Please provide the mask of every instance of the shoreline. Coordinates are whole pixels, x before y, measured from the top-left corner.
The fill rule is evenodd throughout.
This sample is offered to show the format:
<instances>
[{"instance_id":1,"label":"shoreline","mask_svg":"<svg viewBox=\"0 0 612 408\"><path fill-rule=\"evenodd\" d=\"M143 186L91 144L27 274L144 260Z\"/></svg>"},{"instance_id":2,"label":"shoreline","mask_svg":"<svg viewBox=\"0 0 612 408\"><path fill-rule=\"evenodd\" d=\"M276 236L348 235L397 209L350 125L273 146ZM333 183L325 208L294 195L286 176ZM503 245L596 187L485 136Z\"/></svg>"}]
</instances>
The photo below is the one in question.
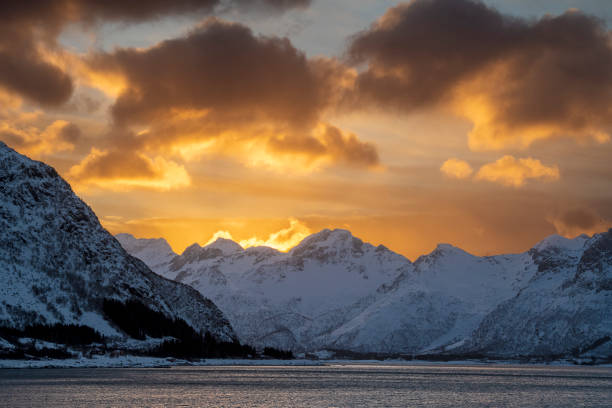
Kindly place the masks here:
<instances>
[{"instance_id":1,"label":"shoreline","mask_svg":"<svg viewBox=\"0 0 612 408\"><path fill-rule=\"evenodd\" d=\"M436 361L416 360L314 360L300 359L288 360L266 359L205 359L197 361L192 361L179 359L135 356L128 355L116 357L98 356L91 358L81 358L60 360L56 359L30 360L0 360L0 369L70 368L162 368L185 367L296 367L349 366L353 367L366 366L408 367L413 366L470 366L481 367L492 366L549 367L612 367L611 363L597 364L581 364L575 361L561 360L546 362L528 362L516 360L491 360L487 361L477 360Z\"/></svg>"}]
</instances>

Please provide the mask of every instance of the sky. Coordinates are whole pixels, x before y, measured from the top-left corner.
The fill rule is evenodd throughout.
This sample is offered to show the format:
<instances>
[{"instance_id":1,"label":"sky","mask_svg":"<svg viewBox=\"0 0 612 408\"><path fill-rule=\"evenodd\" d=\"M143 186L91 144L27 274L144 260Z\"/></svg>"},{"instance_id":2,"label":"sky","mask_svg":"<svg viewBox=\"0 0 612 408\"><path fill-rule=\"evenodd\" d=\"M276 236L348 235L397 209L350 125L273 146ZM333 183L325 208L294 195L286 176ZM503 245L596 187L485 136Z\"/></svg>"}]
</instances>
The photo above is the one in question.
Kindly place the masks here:
<instances>
[{"instance_id":1,"label":"sky","mask_svg":"<svg viewBox=\"0 0 612 408\"><path fill-rule=\"evenodd\" d=\"M407 2L380 0L190 0L133 2L81 0L34 1L2 1L0 12L6 22L0 29L0 140L20 152L54 166L112 233L128 232L143 238L165 237L178 254L193 242L204 244L218 237L232 238L244 246L269 245L285 251L322 228L344 228L365 241L383 245L413 259L446 242L478 255L522 252L552 233L569 237L600 232L612 227L612 6L608 0L415 0Z\"/></svg>"}]
</instances>

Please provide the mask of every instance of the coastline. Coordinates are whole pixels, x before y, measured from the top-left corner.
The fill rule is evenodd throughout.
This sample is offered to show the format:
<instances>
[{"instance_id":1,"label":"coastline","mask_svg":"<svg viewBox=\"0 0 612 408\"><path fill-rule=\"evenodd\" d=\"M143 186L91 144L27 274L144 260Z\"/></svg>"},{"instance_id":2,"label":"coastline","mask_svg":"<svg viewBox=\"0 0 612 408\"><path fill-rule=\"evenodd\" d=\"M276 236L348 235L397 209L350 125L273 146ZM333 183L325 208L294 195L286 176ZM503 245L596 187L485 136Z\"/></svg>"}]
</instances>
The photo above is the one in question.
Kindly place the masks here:
<instances>
[{"instance_id":1,"label":"coastline","mask_svg":"<svg viewBox=\"0 0 612 408\"><path fill-rule=\"evenodd\" d=\"M407 366L501 366L542 367L558 366L563 367L612 367L610 363L592 365L568 360L559 360L547 362L528 362L517 360L457 360L453 361L397 360L319 360L298 359L290 360L266 359L205 359L192 361L180 359L136 356L127 355L118 357L96 356L90 358L58 359L24 360L0 360L0 369L70 368L160 368L183 367L237 367L241 366L250 367L290 367L349 366L353 367L366 366L394 366L398 367Z\"/></svg>"}]
</instances>

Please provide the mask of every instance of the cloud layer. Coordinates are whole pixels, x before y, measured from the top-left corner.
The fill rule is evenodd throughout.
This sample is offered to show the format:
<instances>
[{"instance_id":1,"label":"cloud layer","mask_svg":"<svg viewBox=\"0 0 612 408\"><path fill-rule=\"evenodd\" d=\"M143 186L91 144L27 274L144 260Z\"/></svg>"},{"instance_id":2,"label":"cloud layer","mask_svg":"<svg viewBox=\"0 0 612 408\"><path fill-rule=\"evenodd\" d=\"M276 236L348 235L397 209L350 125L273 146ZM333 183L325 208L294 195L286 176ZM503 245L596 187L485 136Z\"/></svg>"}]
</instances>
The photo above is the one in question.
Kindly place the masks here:
<instances>
[{"instance_id":1,"label":"cloud layer","mask_svg":"<svg viewBox=\"0 0 612 408\"><path fill-rule=\"evenodd\" d=\"M546 16L538 20L527 20L503 15L479 2L471 0L416 0L391 9L367 30L354 36L347 52L349 61L366 66L357 78L355 91L350 99L352 104L362 107L374 106L407 112L442 107L450 108L475 123L468 143L473 150L499 149L507 147L526 147L537 140L561 136L570 136L582 139L608 140L612 126L612 47L610 34L602 21L574 10L559 16Z\"/></svg>"},{"instance_id":2,"label":"cloud layer","mask_svg":"<svg viewBox=\"0 0 612 408\"><path fill-rule=\"evenodd\" d=\"M285 38L256 36L248 27L211 18L182 37L164 41L147 49L128 48L91 55L88 61L91 69L103 75L121 76L125 85L111 109L114 127L111 133L112 145L124 155L131 151L133 156L140 154L177 154L187 160L202 154L222 154L242 158L245 162L275 165L278 161L293 167L307 168L318 163L339 163L360 167L378 166L378 152L372 144L361 141L354 135L323 122L323 114L333 106L342 90L343 77L351 76L347 69L332 59L321 58L309 59ZM106 156L110 161L115 154Z\"/></svg>"},{"instance_id":3,"label":"cloud layer","mask_svg":"<svg viewBox=\"0 0 612 408\"><path fill-rule=\"evenodd\" d=\"M55 106L67 102L74 89L73 80L64 70L46 58L42 49L57 48L56 37L67 24L76 22L86 26L105 21L139 22L171 15L190 13L207 13L213 11L216 6L282 10L294 7L304 7L310 4L310 0L260 0L256 1L234 0L230 1L212 0L157 0L142 2L123 1L71 0L40 1L35 0L22 0L0 2L0 15L4 16L0 32L0 87L35 103L46 106Z\"/></svg>"}]
</instances>

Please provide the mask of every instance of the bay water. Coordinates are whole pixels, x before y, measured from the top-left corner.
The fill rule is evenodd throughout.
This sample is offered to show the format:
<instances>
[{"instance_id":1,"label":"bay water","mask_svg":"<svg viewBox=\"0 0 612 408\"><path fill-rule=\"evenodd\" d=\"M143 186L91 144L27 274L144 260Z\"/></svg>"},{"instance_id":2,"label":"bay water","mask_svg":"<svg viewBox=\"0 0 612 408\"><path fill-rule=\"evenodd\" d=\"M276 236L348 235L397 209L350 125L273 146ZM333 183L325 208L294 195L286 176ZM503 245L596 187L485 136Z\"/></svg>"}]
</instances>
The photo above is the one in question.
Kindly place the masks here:
<instances>
[{"instance_id":1,"label":"bay water","mask_svg":"<svg viewBox=\"0 0 612 408\"><path fill-rule=\"evenodd\" d=\"M0 369L0 406L15 407L124 407L128 406L149 407L431 407L612 407L612 367L492 365L352 365L341 365L286 367L238 366L197 367L97 369Z\"/></svg>"}]
</instances>

